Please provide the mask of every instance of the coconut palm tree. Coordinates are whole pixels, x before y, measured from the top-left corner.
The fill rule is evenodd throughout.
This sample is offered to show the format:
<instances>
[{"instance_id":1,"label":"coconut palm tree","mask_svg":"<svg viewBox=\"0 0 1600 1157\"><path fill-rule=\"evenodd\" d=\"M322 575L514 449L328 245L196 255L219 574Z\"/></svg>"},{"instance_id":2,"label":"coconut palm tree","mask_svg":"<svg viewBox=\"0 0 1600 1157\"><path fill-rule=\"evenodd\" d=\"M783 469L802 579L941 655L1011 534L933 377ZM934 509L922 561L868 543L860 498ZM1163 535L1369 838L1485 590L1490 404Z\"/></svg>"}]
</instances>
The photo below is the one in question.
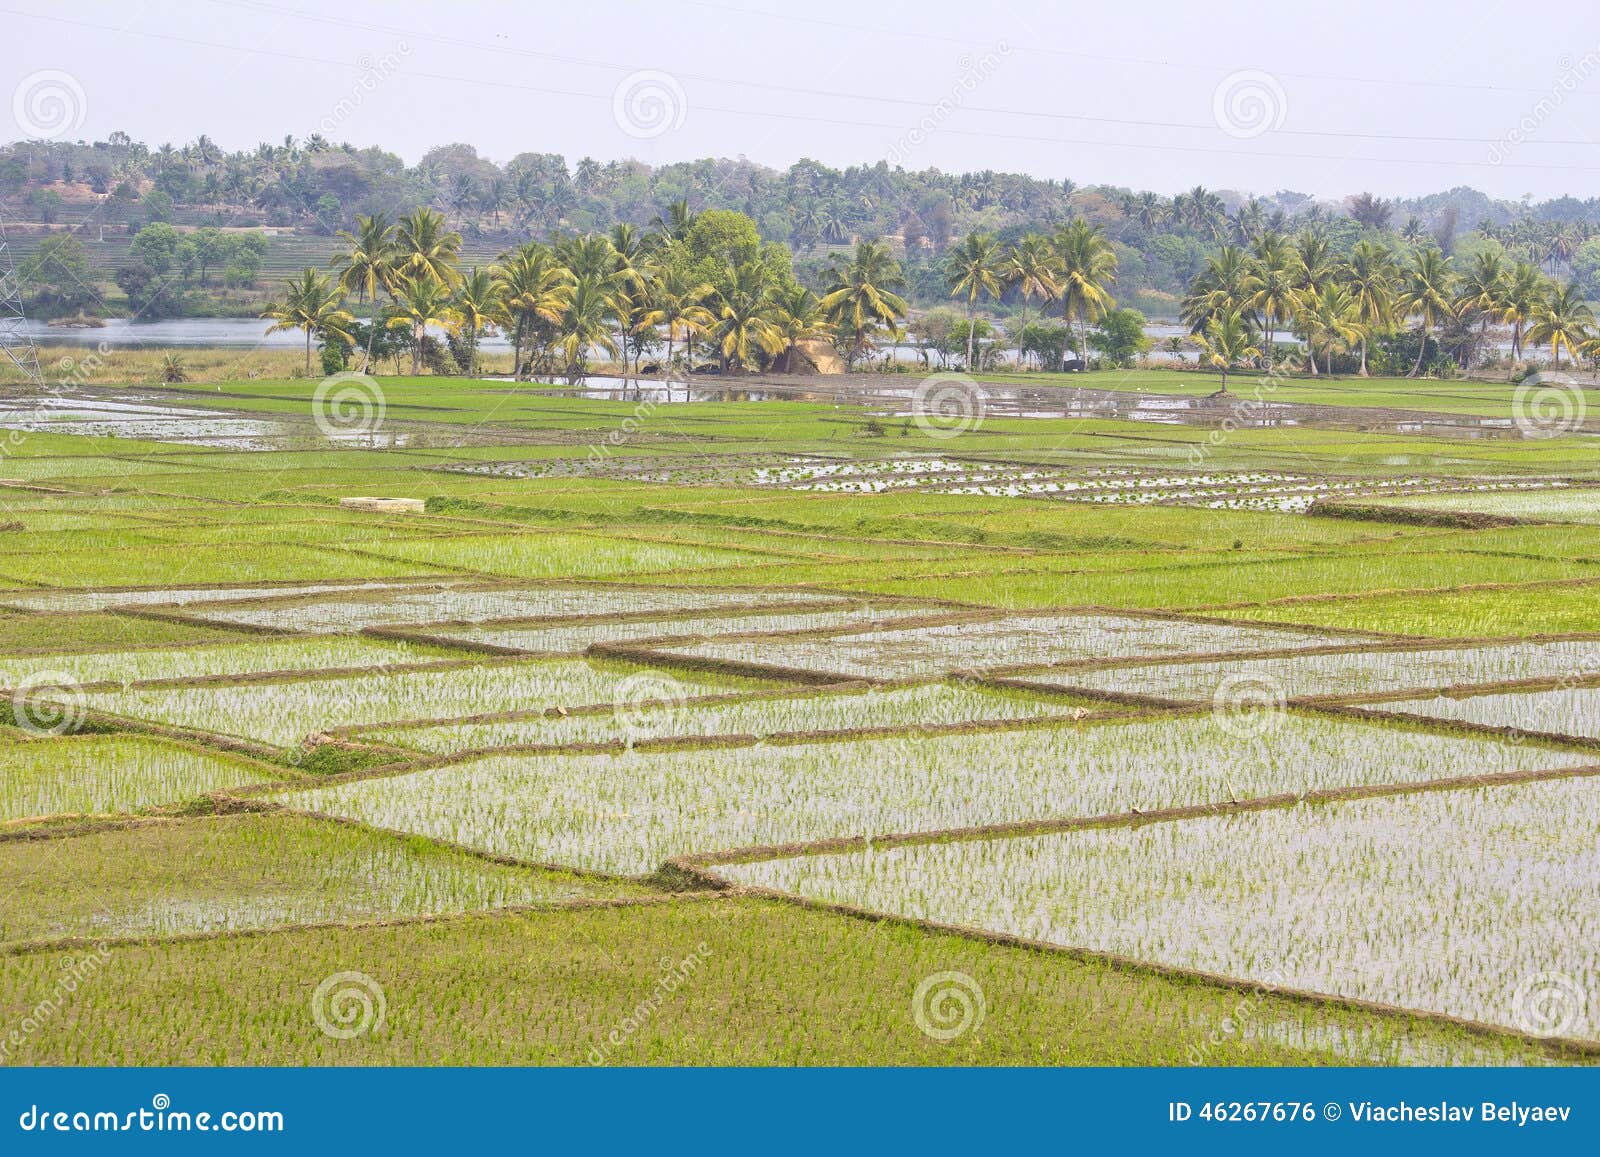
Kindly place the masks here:
<instances>
[{"instance_id":1,"label":"coconut palm tree","mask_svg":"<svg viewBox=\"0 0 1600 1157\"><path fill-rule=\"evenodd\" d=\"M308 267L298 278L286 280L284 298L271 304L260 316L274 321L267 334L301 328L305 333L305 373L309 377L311 373L311 350L313 335L350 342L349 326L354 323L354 317L342 307L342 292L337 282L314 269Z\"/></svg>"},{"instance_id":2,"label":"coconut palm tree","mask_svg":"<svg viewBox=\"0 0 1600 1157\"><path fill-rule=\"evenodd\" d=\"M1087 323L1092 318L1097 320L1116 306L1108 287L1116 280L1117 256L1097 226L1093 226L1078 218L1056 233L1053 244L1061 264L1060 295L1065 320L1070 327L1076 318L1079 328L1079 354L1087 351ZM1190 196L1205 192L1198 187Z\"/></svg>"},{"instance_id":3,"label":"coconut palm tree","mask_svg":"<svg viewBox=\"0 0 1600 1157\"><path fill-rule=\"evenodd\" d=\"M1180 317L1196 335L1204 332L1207 321L1218 313L1247 309L1248 286L1251 275L1251 260L1238 246L1226 245L1216 255L1207 259L1205 267L1192 283L1181 307Z\"/></svg>"},{"instance_id":4,"label":"coconut palm tree","mask_svg":"<svg viewBox=\"0 0 1600 1157\"><path fill-rule=\"evenodd\" d=\"M1271 371L1275 346L1275 335L1280 324L1286 324L1296 310L1304 266L1298 251L1282 234L1272 231L1261 235L1252 250L1248 273L1244 281L1245 303L1262 320L1265 336L1263 348L1267 370Z\"/></svg>"},{"instance_id":5,"label":"coconut palm tree","mask_svg":"<svg viewBox=\"0 0 1600 1157\"><path fill-rule=\"evenodd\" d=\"M1386 332L1393 318L1396 271L1393 260L1387 250L1371 241L1363 240L1354 245L1343 273L1345 284L1355 307L1355 319L1360 327L1360 377L1368 378L1368 344L1370 335L1375 332Z\"/></svg>"},{"instance_id":6,"label":"coconut palm tree","mask_svg":"<svg viewBox=\"0 0 1600 1157\"><path fill-rule=\"evenodd\" d=\"M648 292L649 268L646 260L648 248L644 237L634 225L625 223L614 226L609 238L612 252L612 279L616 287L619 336L624 383L630 378L630 337L637 332L638 322L648 308Z\"/></svg>"},{"instance_id":7,"label":"coconut palm tree","mask_svg":"<svg viewBox=\"0 0 1600 1157\"><path fill-rule=\"evenodd\" d=\"M1060 271L1059 262L1047 238L1036 234L1029 234L1016 243L1006 256L1002 269L1005 282L1017 289L1022 300L1022 320L1017 333L1017 367L1021 369L1023 357L1023 344L1028 321L1028 307L1033 297L1039 297L1046 307L1060 292Z\"/></svg>"},{"instance_id":8,"label":"coconut palm tree","mask_svg":"<svg viewBox=\"0 0 1600 1157\"><path fill-rule=\"evenodd\" d=\"M686 199L681 198L669 203L665 211L657 214L650 221L650 228L666 240L681 241L686 237L695 222L697 215L690 210Z\"/></svg>"},{"instance_id":9,"label":"coconut palm tree","mask_svg":"<svg viewBox=\"0 0 1600 1157\"><path fill-rule=\"evenodd\" d=\"M549 249L536 243L530 243L503 258L490 272L500 286L500 299L505 318L511 330L514 349L514 381L524 381L526 362L522 353L541 331L552 339L571 300L573 279L569 270L556 261Z\"/></svg>"},{"instance_id":10,"label":"coconut palm tree","mask_svg":"<svg viewBox=\"0 0 1600 1157\"><path fill-rule=\"evenodd\" d=\"M1478 344L1483 344L1490 323L1501 320L1504 289L1507 272L1504 259L1500 253L1486 250L1479 253L1471 266L1462 277L1456 303L1458 313L1465 316L1475 312L1480 318Z\"/></svg>"},{"instance_id":11,"label":"coconut palm tree","mask_svg":"<svg viewBox=\"0 0 1600 1157\"><path fill-rule=\"evenodd\" d=\"M850 260L841 262L837 257L827 273L828 281L820 303L826 315L849 335L850 343L846 351L846 363L849 367L865 348L872 332L880 326L891 325L908 311L906 302L893 291L904 286L899 266L886 247L875 241L859 241Z\"/></svg>"},{"instance_id":12,"label":"coconut palm tree","mask_svg":"<svg viewBox=\"0 0 1600 1157\"><path fill-rule=\"evenodd\" d=\"M576 384L585 376L587 350L598 349L616 359L619 350L612 336L612 322L617 312L616 289L609 276L579 277L572 286L570 298L561 318L558 348L564 357L565 372L569 383Z\"/></svg>"},{"instance_id":13,"label":"coconut palm tree","mask_svg":"<svg viewBox=\"0 0 1600 1157\"><path fill-rule=\"evenodd\" d=\"M724 369L746 368L762 352L772 356L783 351L784 343L779 327L774 322L775 311L770 292L768 271L760 261L751 261L734 268L713 297L711 307L714 320L707 335L716 343Z\"/></svg>"},{"instance_id":14,"label":"coconut palm tree","mask_svg":"<svg viewBox=\"0 0 1600 1157\"><path fill-rule=\"evenodd\" d=\"M1545 280L1537 268L1528 262L1518 262L1509 270L1504 283L1499 307L1502 318L1512 325L1512 351L1513 361L1523 360L1525 328L1532 321L1546 297Z\"/></svg>"},{"instance_id":15,"label":"coconut palm tree","mask_svg":"<svg viewBox=\"0 0 1600 1157\"><path fill-rule=\"evenodd\" d=\"M477 373L477 348L479 337L503 315L503 288L491 272L474 266L463 278L455 292L452 307L459 320L459 331L467 350L468 373Z\"/></svg>"},{"instance_id":16,"label":"coconut palm tree","mask_svg":"<svg viewBox=\"0 0 1600 1157\"><path fill-rule=\"evenodd\" d=\"M793 286L774 296L768 320L775 330L782 344L780 357L782 372L793 372L795 354L802 343L825 338L830 334L827 318L818 298L809 290L800 286Z\"/></svg>"},{"instance_id":17,"label":"coconut palm tree","mask_svg":"<svg viewBox=\"0 0 1600 1157\"><path fill-rule=\"evenodd\" d=\"M664 363L670 373L675 344L681 335L686 341L705 331L714 321L712 313L702 303L713 294L710 284L695 281L683 270L669 246L658 253L659 260L652 264L650 301L638 324L642 328L665 329L667 343Z\"/></svg>"},{"instance_id":18,"label":"coconut palm tree","mask_svg":"<svg viewBox=\"0 0 1600 1157\"><path fill-rule=\"evenodd\" d=\"M1222 370L1222 393L1227 393L1228 375L1232 368L1261 356L1261 350L1253 343L1252 328L1247 316L1240 310L1235 309L1219 312L1208 319L1203 332L1196 337L1208 362Z\"/></svg>"},{"instance_id":19,"label":"coconut palm tree","mask_svg":"<svg viewBox=\"0 0 1600 1157\"><path fill-rule=\"evenodd\" d=\"M1360 321L1357 303L1348 290L1334 280L1325 281L1320 290L1303 298L1301 316L1307 332L1308 352L1314 372L1317 350L1323 350L1326 371L1331 377L1333 352L1338 346L1347 348L1364 339L1365 330Z\"/></svg>"},{"instance_id":20,"label":"coconut palm tree","mask_svg":"<svg viewBox=\"0 0 1600 1157\"><path fill-rule=\"evenodd\" d=\"M994 236L973 231L950 251L946 260L945 277L953 297L965 297L968 323L966 365L969 370L973 367L976 301L981 294L998 299L1003 292L1001 254L1000 248Z\"/></svg>"},{"instance_id":21,"label":"coconut palm tree","mask_svg":"<svg viewBox=\"0 0 1600 1157\"><path fill-rule=\"evenodd\" d=\"M452 285L459 279L458 263L462 241L459 233L449 230L444 215L426 208L420 208L401 217L396 224L394 236L397 253L394 270L395 276L414 281L424 278L445 286Z\"/></svg>"},{"instance_id":22,"label":"coconut palm tree","mask_svg":"<svg viewBox=\"0 0 1600 1157\"><path fill-rule=\"evenodd\" d=\"M1437 325L1455 315L1455 276L1450 258L1431 246L1414 251L1410 267L1405 270L1396 299L1397 308L1402 316L1416 316L1419 320L1420 343L1417 359L1408 377L1415 378L1420 374L1428 341Z\"/></svg>"},{"instance_id":23,"label":"coconut palm tree","mask_svg":"<svg viewBox=\"0 0 1600 1157\"><path fill-rule=\"evenodd\" d=\"M421 355L427 328L435 325L454 332L460 323L451 291L445 284L426 275L400 277L393 284L392 315L388 323L389 328L409 330L412 344L412 376L421 374Z\"/></svg>"},{"instance_id":24,"label":"coconut palm tree","mask_svg":"<svg viewBox=\"0 0 1600 1157\"><path fill-rule=\"evenodd\" d=\"M1571 354L1575 362L1581 359L1595 319L1582 291L1576 283L1551 286L1544 300L1535 311L1532 324L1527 333L1527 340L1537 345L1549 344L1552 352L1555 368L1560 369L1563 349Z\"/></svg>"},{"instance_id":25,"label":"coconut palm tree","mask_svg":"<svg viewBox=\"0 0 1600 1157\"><path fill-rule=\"evenodd\" d=\"M372 361L372 344L377 328L377 304L379 292L387 289L393 276L398 253L393 226L384 212L378 212L368 216L357 216L355 232L341 231L338 236L347 243L347 249L335 256L332 263L344 292L356 294L358 302L373 301L373 311L364 358L363 372L370 372Z\"/></svg>"}]
</instances>

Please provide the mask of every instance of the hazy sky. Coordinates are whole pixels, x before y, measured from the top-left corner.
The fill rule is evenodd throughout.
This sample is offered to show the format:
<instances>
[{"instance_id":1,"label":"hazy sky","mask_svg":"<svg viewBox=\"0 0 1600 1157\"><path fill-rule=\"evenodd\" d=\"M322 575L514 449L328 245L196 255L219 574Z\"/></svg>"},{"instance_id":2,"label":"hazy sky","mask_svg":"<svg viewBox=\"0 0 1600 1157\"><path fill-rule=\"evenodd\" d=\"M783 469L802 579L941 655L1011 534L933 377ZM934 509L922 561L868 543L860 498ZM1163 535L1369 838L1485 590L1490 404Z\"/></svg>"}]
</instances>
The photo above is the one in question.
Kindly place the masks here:
<instances>
[{"instance_id":1,"label":"hazy sky","mask_svg":"<svg viewBox=\"0 0 1600 1157\"><path fill-rule=\"evenodd\" d=\"M14 46L0 71L0 91L13 94L5 139L42 135L95 140L118 128L148 142L180 144L204 132L228 149L312 134L395 150L411 164L431 145L464 140L501 163L523 150L659 161L741 154L780 168L805 155L836 165L887 160L912 168L1020 170L1043 176L1173 191L1196 184L1265 193L1287 188L1329 198L1365 189L1394 196L1472 185L1500 197L1600 192L1600 11L1592 2L1515 5L1482 0L1259 4L950 2L946 0L803 0L536 3L265 0L0 0L0 15Z\"/></svg>"}]
</instances>

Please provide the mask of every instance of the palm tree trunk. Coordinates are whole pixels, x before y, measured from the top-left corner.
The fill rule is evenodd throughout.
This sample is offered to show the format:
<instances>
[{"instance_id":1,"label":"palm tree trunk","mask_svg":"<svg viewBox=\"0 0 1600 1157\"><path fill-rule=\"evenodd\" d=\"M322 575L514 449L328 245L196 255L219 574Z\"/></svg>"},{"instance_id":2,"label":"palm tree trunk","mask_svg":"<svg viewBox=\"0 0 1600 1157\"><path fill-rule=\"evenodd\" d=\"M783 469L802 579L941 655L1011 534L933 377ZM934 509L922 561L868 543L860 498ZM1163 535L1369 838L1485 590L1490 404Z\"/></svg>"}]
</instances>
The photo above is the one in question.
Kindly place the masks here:
<instances>
[{"instance_id":1,"label":"palm tree trunk","mask_svg":"<svg viewBox=\"0 0 1600 1157\"><path fill-rule=\"evenodd\" d=\"M308 378L311 372L311 348L312 330L307 326L305 341L305 373Z\"/></svg>"},{"instance_id":2,"label":"palm tree trunk","mask_svg":"<svg viewBox=\"0 0 1600 1157\"><path fill-rule=\"evenodd\" d=\"M1365 378L1369 378L1369 374L1367 362L1368 344L1368 337L1363 333L1361 340L1360 377Z\"/></svg>"},{"instance_id":3,"label":"palm tree trunk","mask_svg":"<svg viewBox=\"0 0 1600 1157\"><path fill-rule=\"evenodd\" d=\"M1024 294L1022 309L1022 323L1018 331L1017 344L1016 369L1020 372L1023 367L1023 346L1027 322L1027 298Z\"/></svg>"},{"instance_id":4,"label":"palm tree trunk","mask_svg":"<svg viewBox=\"0 0 1600 1157\"><path fill-rule=\"evenodd\" d=\"M420 323L413 326L412 377L420 376L421 353L424 328Z\"/></svg>"},{"instance_id":5,"label":"palm tree trunk","mask_svg":"<svg viewBox=\"0 0 1600 1157\"><path fill-rule=\"evenodd\" d=\"M1421 341L1419 345L1419 350L1416 361L1408 377L1415 378L1419 376L1425 354L1429 333L1425 325L1421 335Z\"/></svg>"},{"instance_id":6,"label":"palm tree trunk","mask_svg":"<svg viewBox=\"0 0 1600 1157\"><path fill-rule=\"evenodd\" d=\"M973 349L975 333L975 295L969 295L968 320L969 326L968 331L966 357L966 369L968 373L973 372Z\"/></svg>"}]
</instances>

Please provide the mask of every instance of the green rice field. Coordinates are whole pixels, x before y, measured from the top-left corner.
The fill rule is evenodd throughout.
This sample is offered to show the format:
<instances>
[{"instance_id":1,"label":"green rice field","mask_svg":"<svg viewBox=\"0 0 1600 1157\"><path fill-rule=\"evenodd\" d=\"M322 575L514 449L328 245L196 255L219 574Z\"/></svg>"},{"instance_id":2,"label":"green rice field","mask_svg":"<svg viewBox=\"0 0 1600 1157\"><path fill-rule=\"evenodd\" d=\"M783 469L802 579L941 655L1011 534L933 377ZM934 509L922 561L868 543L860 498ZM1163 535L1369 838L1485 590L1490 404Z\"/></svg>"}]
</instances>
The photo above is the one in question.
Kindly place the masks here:
<instances>
[{"instance_id":1,"label":"green rice field","mask_svg":"<svg viewBox=\"0 0 1600 1157\"><path fill-rule=\"evenodd\" d=\"M1285 1064L1585 1065L1600 1057L1595 748L1600 741L1600 465L1587 434L1519 438L1508 385L1387 379L1289 382L1296 421L1271 426L998 409L955 433L909 420L910 375L854 375L811 397L753 401L732 388L647 407L581 391L442 377L382 377L383 428L332 441L316 426L311 379L73 388L75 403L147 406L39 426L0 414L0 952L0 1022L19 1019L52 993L63 953L96 960L95 975L0 1064ZM344 1036L316 1022L310 994L351 972L385 1000L385 1023ZM987 1014L952 1035L929 1034L913 1000L927 978L956 973ZM1161 413L1192 375L1143 371L1094 377ZM619 1046L610 1029L659 989L665 966L684 982ZM1080 382L1029 374L1028 388L1067 394ZM413 500L376 511L339 503L372 497Z\"/></svg>"}]
</instances>

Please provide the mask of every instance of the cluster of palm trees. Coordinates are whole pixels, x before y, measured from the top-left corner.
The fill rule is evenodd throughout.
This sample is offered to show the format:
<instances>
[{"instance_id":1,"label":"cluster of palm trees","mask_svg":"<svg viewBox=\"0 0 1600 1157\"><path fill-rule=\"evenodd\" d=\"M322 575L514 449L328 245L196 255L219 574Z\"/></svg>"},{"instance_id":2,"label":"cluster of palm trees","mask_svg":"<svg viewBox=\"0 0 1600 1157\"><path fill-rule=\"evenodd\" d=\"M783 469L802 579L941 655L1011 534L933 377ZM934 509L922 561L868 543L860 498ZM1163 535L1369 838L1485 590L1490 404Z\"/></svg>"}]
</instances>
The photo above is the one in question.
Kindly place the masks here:
<instances>
[{"instance_id":1,"label":"cluster of palm trees","mask_svg":"<svg viewBox=\"0 0 1600 1157\"><path fill-rule=\"evenodd\" d=\"M548 244L531 241L505 253L489 269L461 269L461 239L438 212L422 207L392 222L382 213L359 217L355 231L340 233L345 247L334 260L331 276L310 268L286 283L284 296L263 314L275 322L269 331L300 329L306 333L306 372L310 374L312 339L353 346L355 317L345 306L347 297L371 304L374 322L367 332L364 367L372 369L372 341L380 326L407 334L414 374L420 373L428 332L441 330L458 347L457 363L475 373L479 339L498 330L512 343L514 377L559 375L576 382L587 373L589 356L601 354L620 366L625 378L640 371L644 353L664 345L662 365L671 370L680 358L692 373L697 341L714 353L718 370L793 369L796 352L812 341L833 341L851 364L883 332L895 333L908 308L900 296L901 270L885 245L867 240L833 261L821 295L798 285L782 247L766 246L719 263L695 237L696 215L678 202L644 229L625 223L604 234L572 235Z\"/></svg>"},{"instance_id":2,"label":"cluster of palm trees","mask_svg":"<svg viewBox=\"0 0 1600 1157\"><path fill-rule=\"evenodd\" d=\"M973 366L977 303L982 296L998 301L1008 290L1015 290L1021 303L1022 320L1016 332L1017 360L1020 365L1030 305L1037 298L1045 310L1059 301L1065 322L1076 329L1079 352L1087 349L1087 325L1116 307L1110 289L1114 283L1118 258L1102 231L1079 217L1048 235L1031 233L1006 246L989 233L971 232L948 251L945 263L945 278L953 297L964 300L968 318L966 366Z\"/></svg>"},{"instance_id":3,"label":"cluster of palm trees","mask_svg":"<svg viewBox=\"0 0 1600 1157\"><path fill-rule=\"evenodd\" d=\"M1280 232L1263 233L1251 246L1224 245L1190 286L1182 314L1213 363L1227 369L1260 359L1270 372L1276 355L1274 338L1291 333L1305 341L1307 371L1331 373L1334 352L1359 352L1359 375L1368 376L1368 341L1414 327L1419 344L1409 377L1421 374L1430 339L1446 326L1465 326L1474 338L1464 359L1484 341L1491 325L1509 326L1513 362L1523 360L1526 346L1548 347L1558 369L1564 353L1573 359L1600 354L1600 340L1592 331L1596 321L1577 286L1556 282L1530 263L1485 250L1458 269L1454 259L1429 243L1398 252L1371 238L1360 241L1341 257L1321 235L1308 230L1291 239Z\"/></svg>"}]
</instances>

